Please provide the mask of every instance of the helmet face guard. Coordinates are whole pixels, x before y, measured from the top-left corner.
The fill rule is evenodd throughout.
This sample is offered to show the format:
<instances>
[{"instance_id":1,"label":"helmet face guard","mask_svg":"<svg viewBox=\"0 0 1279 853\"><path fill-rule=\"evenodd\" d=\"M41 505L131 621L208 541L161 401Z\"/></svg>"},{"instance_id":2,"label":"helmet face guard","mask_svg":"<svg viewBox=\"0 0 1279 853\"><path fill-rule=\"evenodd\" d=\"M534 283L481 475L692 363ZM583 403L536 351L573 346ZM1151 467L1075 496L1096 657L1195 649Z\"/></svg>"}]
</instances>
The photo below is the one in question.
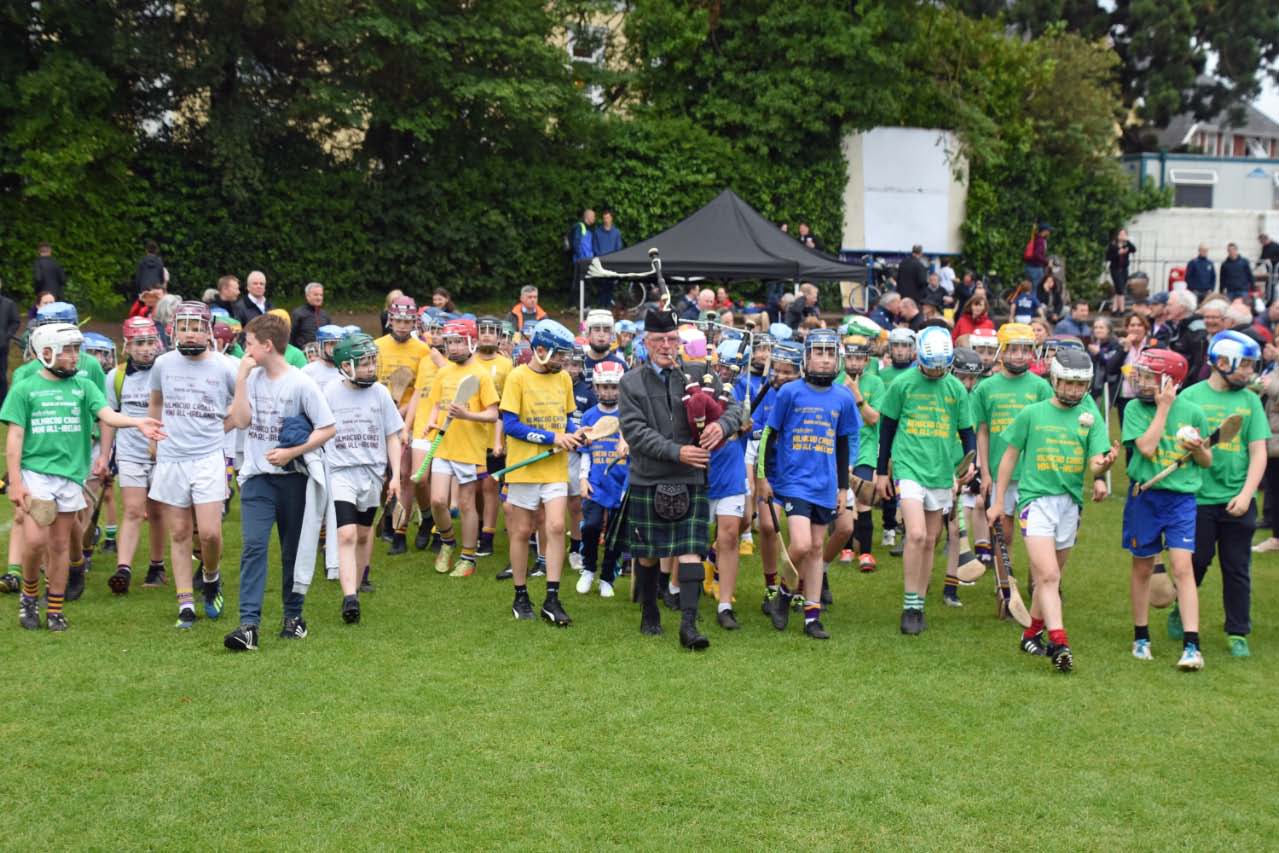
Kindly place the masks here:
<instances>
[{"instance_id":1,"label":"helmet face guard","mask_svg":"<svg viewBox=\"0 0 1279 853\"><path fill-rule=\"evenodd\" d=\"M1091 389L1094 371L1092 361L1084 351L1067 348L1059 351L1050 367L1050 376L1056 399L1064 406L1069 408L1079 405Z\"/></svg>"},{"instance_id":2,"label":"helmet face guard","mask_svg":"<svg viewBox=\"0 0 1279 853\"><path fill-rule=\"evenodd\" d=\"M814 329L807 336L805 342L805 378L810 383L819 386L827 386L831 384L838 373L841 349L838 335L831 329Z\"/></svg>"},{"instance_id":3,"label":"helmet face guard","mask_svg":"<svg viewBox=\"0 0 1279 853\"><path fill-rule=\"evenodd\" d=\"M75 325L66 323L49 323L32 330L30 338L30 346L35 357L44 368L57 377L64 379L77 374L81 347L83 343L83 335Z\"/></svg>"},{"instance_id":4,"label":"helmet face guard","mask_svg":"<svg viewBox=\"0 0 1279 853\"><path fill-rule=\"evenodd\" d=\"M334 354L336 366L345 379L359 387L370 387L377 382L378 353L377 347L369 336L361 332L347 334L335 347Z\"/></svg>"},{"instance_id":5,"label":"helmet face guard","mask_svg":"<svg viewBox=\"0 0 1279 853\"><path fill-rule=\"evenodd\" d=\"M1262 352L1258 342L1244 334L1231 330L1225 330L1214 335L1209 345L1207 353L1209 362L1213 370L1222 376L1229 386L1236 389L1246 388L1251 381L1261 360Z\"/></svg>"}]
</instances>

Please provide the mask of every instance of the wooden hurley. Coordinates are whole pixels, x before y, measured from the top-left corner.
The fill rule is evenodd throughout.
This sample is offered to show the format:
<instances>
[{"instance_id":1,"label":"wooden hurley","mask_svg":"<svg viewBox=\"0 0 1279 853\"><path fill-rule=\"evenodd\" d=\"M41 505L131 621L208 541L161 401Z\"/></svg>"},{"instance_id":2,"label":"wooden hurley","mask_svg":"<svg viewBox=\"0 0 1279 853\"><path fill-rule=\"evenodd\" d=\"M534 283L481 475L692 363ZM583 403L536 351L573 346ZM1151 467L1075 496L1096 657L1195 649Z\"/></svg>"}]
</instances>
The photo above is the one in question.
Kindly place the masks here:
<instances>
[{"instance_id":1,"label":"wooden hurley","mask_svg":"<svg viewBox=\"0 0 1279 853\"><path fill-rule=\"evenodd\" d=\"M618 417L609 415L601 417L596 423L582 430L582 434L588 443L617 433L620 427ZM557 447L553 447L521 462L506 467L494 473L492 477L500 479L511 472L551 457L563 449Z\"/></svg>"},{"instance_id":2,"label":"wooden hurley","mask_svg":"<svg viewBox=\"0 0 1279 853\"><path fill-rule=\"evenodd\" d=\"M1238 435L1242 425L1242 416L1238 414L1232 414L1224 420L1220 426L1210 434L1208 444L1209 448L1215 446L1221 442L1229 442ZM1141 494L1148 490L1184 465L1192 458L1193 452L1186 452L1172 463L1160 471L1145 483L1137 486L1136 493Z\"/></svg>"},{"instance_id":3,"label":"wooden hurley","mask_svg":"<svg viewBox=\"0 0 1279 853\"><path fill-rule=\"evenodd\" d=\"M953 511L956 517L960 539L956 575L961 581L970 582L980 578L985 570L985 564L976 558L970 542L965 516L960 501L961 486L957 486ZM972 464L976 457L975 451L968 451L956 467L955 474L957 478L962 476Z\"/></svg>"},{"instance_id":4,"label":"wooden hurley","mask_svg":"<svg viewBox=\"0 0 1279 853\"><path fill-rule=\"evenodd\" d=\"M413 483L420 482L426 475L437 450L454 419L449 414L431 444L423 460L411 477ZM452 401L454 405L466 406L479 390L480 384L479 378L473 374L466 374L459 383Z\"/></svg>"}]
</instances>

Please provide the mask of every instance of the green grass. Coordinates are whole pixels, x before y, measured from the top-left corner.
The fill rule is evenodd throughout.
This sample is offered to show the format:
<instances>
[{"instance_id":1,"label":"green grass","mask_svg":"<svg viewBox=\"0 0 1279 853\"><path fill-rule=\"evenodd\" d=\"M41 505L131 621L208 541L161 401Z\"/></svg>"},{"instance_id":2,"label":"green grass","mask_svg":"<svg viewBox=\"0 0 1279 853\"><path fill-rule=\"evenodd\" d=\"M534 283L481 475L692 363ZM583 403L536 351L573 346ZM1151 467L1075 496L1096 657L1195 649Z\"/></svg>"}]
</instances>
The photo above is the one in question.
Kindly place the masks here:
<instances>
[{"instance_id":1,"label":"green grass","mask_svg":"<svg viewBox=\"0 0 1279 853\"><path fill-rule=\"evenodd\" d=\"M899 636L900 564L883 553L876 575L834 566L830 643L807 641L796 621L780 636L760 613L758 558L747 559L738 606L745 629L726 636L702 602L712 648L697 656L680 651L669 611L663 639L640 638L624 580L613 601L576 596L566 572L567 631L510 619L510 584L494 582L502 548L468 581L436 576L425 554L375 558L376 592L365 597L365 624L344 626L334 585L319 579L306 607L311 636L303 642L282 642L268 629L259 653L232 655L220 643L234 622L239 525L229 522L228 617L182 634L173 629L173 588L110 596L106 555L98 557L84 599L68 607L72 630L60 636L18 630L7 599L5 672L2 847L149 848L685 848L1022 848L1068 849L1268 848L1279 833L1273 783L1279 772L1274 738L1279 557L1265 554L1255 561L1253 658L1233 661L1225 653L1218 574L1203 586L1206 671L1186 676L1173 668L1180 644L1166 640L1161 612L1152 619L1156 661L1145 665L1129 658L1128 559L1118 546L1121 498L1085 510L1085 533L1065 573L1066 613L1078 668L1069 678L1016 651L1017 631L994 619L990 576L963 591L964 609L942 608L937 585L928 605L929 629L918 639ZM280 624L278 573L269 586L264 628Z\"/></svg>"}]
</instances>

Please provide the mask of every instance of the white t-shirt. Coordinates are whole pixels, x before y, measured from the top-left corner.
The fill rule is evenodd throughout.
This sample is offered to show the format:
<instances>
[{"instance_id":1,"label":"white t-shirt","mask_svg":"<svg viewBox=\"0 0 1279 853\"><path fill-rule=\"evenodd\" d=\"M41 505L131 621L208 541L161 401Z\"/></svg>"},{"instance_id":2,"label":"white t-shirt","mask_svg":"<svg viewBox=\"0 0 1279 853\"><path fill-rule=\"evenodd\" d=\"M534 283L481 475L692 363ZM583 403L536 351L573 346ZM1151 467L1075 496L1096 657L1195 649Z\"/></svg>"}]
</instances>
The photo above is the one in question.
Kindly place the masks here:
<instances>
[{"instance_id":1,"label":"white t-shirt","mask_svg":"<svg viewBox=\"0 0 1279 853\"><path fill-rule=\"evenodd\" d=\"M225 440L225 420L234 394L236 371L232 364L213 351L197 359L188 358L176 351L170 351L157 358L150 372L150 388L163 394L161 418L167 438L157 444L157 461L176 461L195 458L222 451Z\"/></svg>"},{"instance_id":2,"label":"white t-shirt","mask_svg":"<svg viewBox=\"0 0 1279 853\"><path fill-rule=\"evenodd\" d=\"M325 360L321 359L314 362L308 363L301 371L307 375L323 390L331 380L342 378L341 372L334 366Z\"/></svg>"},{"instance_id":3,"label":"white t-shirt","mask_svg":"<svg viewBox=\"0 0 1279 853\"><path fill-rule=\"evenodd\" d=\"M953 267L943 265L938 267L939 284L947 294L953 295L954 291L956 276Z\"/></svg>"},{"instance_id":4,"label":"white t-shirt","mask_svg":"<svg viewBox=\"0 0 1279 853\"><path fill-rule=\"evenodd\" d=\"M337 379L324 386L324 395L333 413L337 430L334 438L325 446L326 458L331 468L370 467L381 470L387 463L387 437L400 431L405 424L385 385L378 383L366 388L351 387L344 379Z\"/></svg>"},{"instance_id":5,"label":"white t-shirt","mask_svg":"<svg viewBox=\"0 0 1279 853\"><path fill-rule=\"evenodd\" d=\"M124 376L119 398L116 394L116 373L126 369L122 364L106 374L106 399L109 406L131 417L147 417L149 408L150 396L150 368L137 370ZM141 463L151 463L148 440L137 428L123 428L116 431L115 450L117 460Z\"/></svg>"},{"instance_id":6,"label":"white t-shirt","mask_svg":"<svg viewBox=\"0 0 1279 853\"><path fill-rule=\"evenodd\" d=\"M245 429L234 429L226 432L224 437L223 450L224 456L229 459L234 459L243 447ZM234 375L238 375L240 358L226 353L220 353L221 357L226 360L232 370Z\"/></svg>"},{"instance_id":7,"label":"white t-shirt","mask_svg":"<svg viewBox=\"0 0 1279 853\"><path fill-rule=\"evenodd\" d=\"M253 368L245 382L251 411L251 421L246 430L243 465L239 477L241 484L251 476L285 474L293 472L271 465L265 458L266 452L279 446L278 436L284 419L304 413L316 429L335 424L332 412L320 389L299 369L290 366L278 380L271 381L262 367Z\"/></svg>"}]
</instances>

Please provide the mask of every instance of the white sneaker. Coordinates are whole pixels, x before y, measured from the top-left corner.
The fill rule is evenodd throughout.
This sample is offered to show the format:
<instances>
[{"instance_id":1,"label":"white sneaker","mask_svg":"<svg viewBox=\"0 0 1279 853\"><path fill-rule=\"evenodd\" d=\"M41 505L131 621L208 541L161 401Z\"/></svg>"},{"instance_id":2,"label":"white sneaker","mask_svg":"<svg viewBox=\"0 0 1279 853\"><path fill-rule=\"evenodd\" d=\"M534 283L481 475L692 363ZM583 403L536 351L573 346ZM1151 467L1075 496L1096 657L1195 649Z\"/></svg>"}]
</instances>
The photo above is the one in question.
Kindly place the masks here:
<instances>
[{"instance_id":1,"label":"white sneaker","mask_svg":"<svg viewBox=\"0 0 1279 853\"><path fill-rule=\"evenodd\" d=\"M896 543L896 529L890 529L884 531L882 535L881 544L884 547L893 547Z\"/></svg>"},{"instance_id":2,"label":"white sneaker","mask_svg":"<svg viewBox=\"0 0 1279 853\"><path fill-rule=\"evenodd\" d=\"M613 598L615 594L614 589L612 584L601 580L599 583L599 593L601 598Z\"/></svg>"},{"instance_id":3,"label":"white sneaker","mask_svg":"<svg viewBox=\"0 0 1279 853\"><path fill-rule=\"evenodd\" d=\"M576 587L577 594L586 594L590 592L594 578L594 573L583 570L577 582Z\"/></svg>"},{"instance_id":4,"label":"white sneaker","mask_svg":"<svg viewBox=\"0 0 1279 853\"><path fill-rule=\"evenodd\" d=\"M336 569L328 569L326 572L326 579L330 581L334 581L339 579L339 571Z\"/></svg>"},{"instance_id":5,"label":"white sneaker","mask_svg":"<svg viewBox=\"0 0 1279 853\"><path fill-rule=\"evenodd\" d=\"M1257 553L1264 553L1274 551L1279 551L1279 539L1272 537L1266 539L1252 547L1252 552Z\"/></svg>"},{"instance_id":6,"label":"white sneaker","mask_svg":"<svg viewBox=\"0 0 1279 853\"><path fill-rule=\"evenodd\" d=\"M1177 667L1180 671L1186 672L1191 671L1201 671L1204 667L1204 660L1202 655L1198 648L1192 644L1184 648L1183 652L1178 662Z\"/></svg>"},{"instance_id":7,"label":"white sneaker","mask_svg":"<svg viewBox=\"0 0 1279 853\"><path fill-rule=\"evenodd\" d=\"M571 567L574 571L581 572L583 569L583 558L581 554L571 552L568 556L568 561Z\"/></svg>"},{"instance_id":8,"label":"white sneaker","mask_svg":"<svg viewBox=\"0 0 1279 853\"><path fill-rule=\"evenodd\" d=\"M1132 646L1132 656L1138 660L1149 661L1153 660L1153 656L1151 650L1151 644L1149 640L1135 640Z\"/></svg>"}]
</instances>

